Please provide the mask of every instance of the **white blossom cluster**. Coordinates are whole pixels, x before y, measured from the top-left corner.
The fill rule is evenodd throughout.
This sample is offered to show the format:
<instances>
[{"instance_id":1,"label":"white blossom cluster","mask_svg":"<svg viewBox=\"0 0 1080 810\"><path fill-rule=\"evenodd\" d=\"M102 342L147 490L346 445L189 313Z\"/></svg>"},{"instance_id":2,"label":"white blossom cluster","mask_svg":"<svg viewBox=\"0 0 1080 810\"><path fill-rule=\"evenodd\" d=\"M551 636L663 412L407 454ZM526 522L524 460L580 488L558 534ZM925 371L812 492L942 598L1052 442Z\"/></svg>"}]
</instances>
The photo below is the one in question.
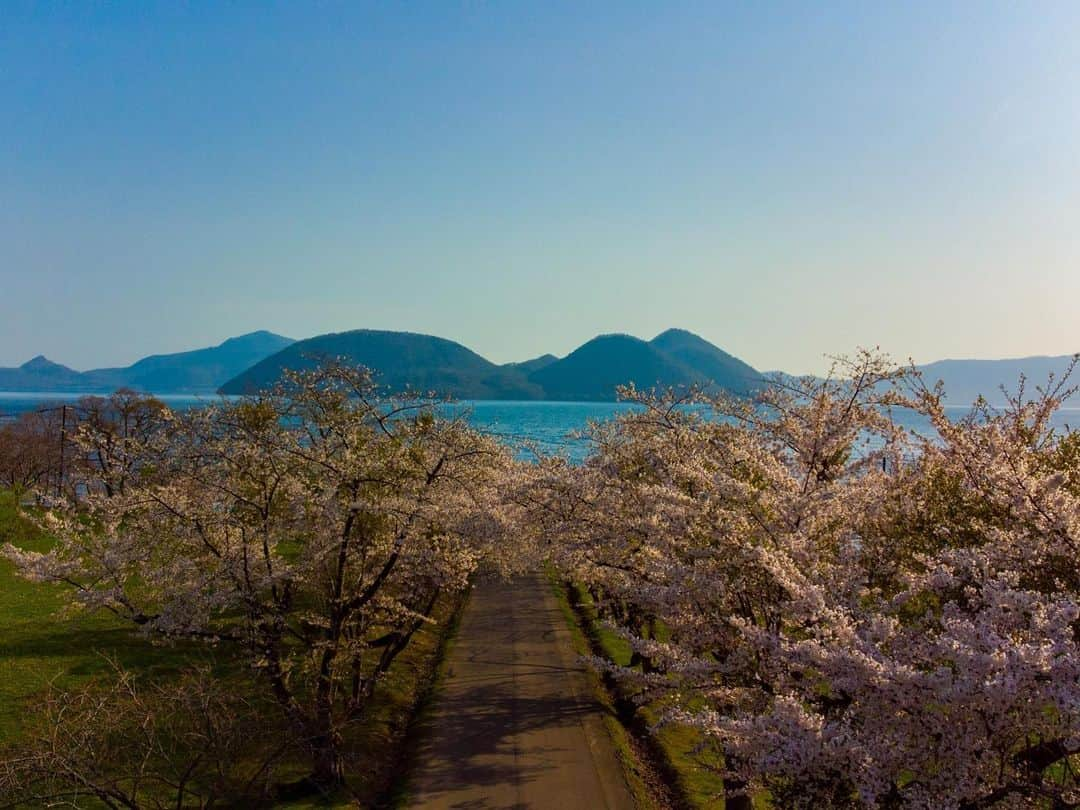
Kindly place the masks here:
<instances>
[{"instance_id":1,"label":"white blossom cluster","mask_svg":"<svg viewBox=\"0 0 1080 810\"><path fill-rule=\"evenodd\" d=\"M775 384L753 405L697 396L695 408L675 397L626 393L644 408L591 431L596 453L581 469L550 461L538 466L519 496L567 577L587 585L608 624L630 642L634 655L628 667L602 662L646 699L667 707L666 721L690 724L722 747L727 795L767 796L776 807L1066 807L1080 801L1074 766L1080 747L1080 434L1054 434L1049 417L1070 392L1060 382L997 413L980 403L967 419L948 420L940 394L868 351L841 363L829 379ZM893 407L913 408L931 419L937 436L906 435L889 417Z\"/></svg>"},{"instance_id":2,"label":"white blossom cluster","mask_svg":"<svg viewBox=\"0 0 1080 810\"><path fill-rule=\"evenodd\" d=\"M388 401L378 396L367 372L333 363L297 376L271 394L166 416L151 430L116 441L105 424L82 426L80 439L87 455L105 451L104 462L78 466L73 495L44 513L43 519L56 544L44 554L9 547L5 551L27 578L67 583L78 606L113 611L154 636L199 639L232 646L248 660L291 721L296 735L312 752L314 778L329 785L341 780L340 730L362 714L377 683L419 629L431 621L440 599L463 590L482 563L505 568L507 520L499 493L512 461L506 449L457 420L439 417L429 400Z\"/></svg>"}]
</instances>

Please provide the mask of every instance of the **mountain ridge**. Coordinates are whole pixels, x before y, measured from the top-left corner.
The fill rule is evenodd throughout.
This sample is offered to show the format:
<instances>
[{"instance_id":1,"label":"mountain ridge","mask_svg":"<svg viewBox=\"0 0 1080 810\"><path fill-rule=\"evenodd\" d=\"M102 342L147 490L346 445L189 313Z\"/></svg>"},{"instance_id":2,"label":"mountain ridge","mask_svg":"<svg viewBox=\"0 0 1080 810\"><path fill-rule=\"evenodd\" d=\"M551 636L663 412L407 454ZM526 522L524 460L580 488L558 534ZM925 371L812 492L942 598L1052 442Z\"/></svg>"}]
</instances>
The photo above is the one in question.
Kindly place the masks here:
<instances>
[{"instance_id":1,"label":"mountain ridge","mask_svg":"<svg viewBox=\"0 0 1080 810\"><path fill-rule=\"evenodd\" d=\"M923 375L924 380L932 386L940 379L945 385L946 400L949 404L970 405L980 394L992 405L1004 405L1005 395L1001 389L1015 395L1021 375L1026 376L1029 393L1033 386L1045 386L1051 375L1056 379L1060 379L1072 362L1075 355L1033 355L1018 358L982 359L945 359L931 362L916 367ZM1073 378L1073 383L1080 383L1080 378Z\"/></svg>"},{"instance_id":2,"label":"mountain ridge","mask_svg":"<svg viewBox=\"0 0 1080 810\"><path fill-rule=\"evenodd\" d=\"M264 330L229 338L215 346L174 353L149 355L126 367L101 368L80 372L50 360L40 354L16 368L0 368L0 391L69 391L79 393L106 393L122 388L158 393L215 393L221 384L265 357L292 343L293 339Z\"/></svg>"},{"instance_id":3,"label":"mountain ridge","mask_svg":"<svg viewBox=\"0 0 1080 810\"><path fill-rule=\"evenodd\" d=\"M296 342L221 385L221 394L252 393L275 383L285 369L311 368L320 357L339 356L375 370L378 382L393 391L407 388L465 399L614 401L617 386L632 382L640 387L713 385L746 394L761 378L753 368L686 330L670 330L657 337L693 343L699 356L710 359L714 366L701 368L677 356L677 352L633 336L616 334L597 336L562 358L548 354L518 363L494 364L463 345L444 338L412 332L361 329L323 335Z\"/></svg>"},{"instance_id":4,"label":"mountain ridge","mask_svg":"<svg viewBox=\"0 0 1080 810\"><path fill-rule=\"evenodd\" d=\"M77 371L39 354L15 368L0 368L0 391L104 393L123 387L155 393L247 393L274 382L285 367L307 367L323 357L340 355L373 368L384 387L446 394L463 399L582 400L613 401L616 387L633 381L640 388L695 385L712 386L737 393L750 393L764 380L778 372L761 372L687 329L670 328L648 340L621 333L600 334L562 357L548 353L524 361L496 364L455 341L421 333L363 329L319 335L299 341L263 330L232 337L214 346L182 352L149 355L128 366ZM929 384L944 380L949 405L970 405L980 393L993 405L1004 404L1001 386L1014 393L1021 373L1027 376L1029 389L1045 383L1051 373L1060 378L1074 355L1032 355L1027 357L979 359L949 358L917 366Z\"/></svg>"}]
</instances>

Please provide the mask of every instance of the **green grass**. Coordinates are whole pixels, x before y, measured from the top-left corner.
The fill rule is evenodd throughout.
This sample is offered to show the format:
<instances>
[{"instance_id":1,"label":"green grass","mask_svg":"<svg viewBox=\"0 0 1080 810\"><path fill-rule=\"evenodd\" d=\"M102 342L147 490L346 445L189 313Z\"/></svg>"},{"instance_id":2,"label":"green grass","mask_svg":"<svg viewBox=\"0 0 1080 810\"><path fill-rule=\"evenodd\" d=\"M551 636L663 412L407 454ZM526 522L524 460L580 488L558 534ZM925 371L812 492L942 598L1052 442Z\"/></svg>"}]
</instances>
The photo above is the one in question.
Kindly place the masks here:
<instances>
[{"instance_id":1,"label":"green grass","mask_svg":"<svg viewBox=\"0 0 1080 810\"><path fill-rule=\"evenodd\" d=\"M17 739L23 731L23 722L35 700L51 683L62 689L75 687L111 668L106 655L135 673L156 675L172 672L192 658L194 649L181 645L155 646L119 619L103 613L95 614L64 612L67 599L65 586L29 582L17 576L12 562L0 557L0 747ZM50 541L33 523L18 514L15 494L0 490L0 544L9 542L26 550L45 551Z\"/></svg>"},{"instance_id":2,"label":"green grass","mask_svg":"<svg viewBox=\"0 0 1080 810\"><path fill-rule=\"evenodd\" d=\"M52 685L60 689L73 689L111 670L110 658L139 677L167 678L175 675L184 665L213 658L219 668L234 669L221 657L228 653L195 644L155 644L120 619L104 612L90 613L69 611L67 586L29 582L16 575L12 562L0 557L0 749L18 742L25 730L25 719L32 716L35 700ZM371 709L361 721L346 730L349 790L354 795L278 803L293 810L381 805L398 792L406 738L414 713L429 689L444 648L447 628L458 613L459 600L446 600L437 609L438 623L421 628L379 685ZM51 540L32 522L20 514L15 494L0 490L0 544L9 542L26 550L45 551ZM307 763L298 761L285 765L282 781L306 775Z\"/></svg>"},{"instance_id":3,"label":"green grass","mask_svg":"<svg viewBox=\"0 0 1080 810\"><path fill-rule=\"evenodd\" d=\"M434 709L443 688L449 660L469 595L467 590L452 606L448 616L437 626L438 636L436 646L424 659L428 664L426 677L416 679L417 690L408 726L400 745L401 753L398 763L398 776L391 784L381 803L389 808L401 808L407 806L412 797L414 788L411 779L417 765L416 758L419 740L426 734L430 733L429 724L434 715Z\"/></svg>"},{"instance_id":4,"label":"green grass","mask_svg":"<svg viewBox=\"0 0 1080 810\"><path fill-rule=\"evenodd\" d=\"M461 598L445 599L436 612L437 624L424 626L387 673L375 696L375 704L364 723L357 727L349 739L354 756L355 768L351 786L362 799L362 806L400 806L407 794L407 778L410 754L417 720L430 710L433 691L445 663L449 639L457 625L462 603Z\"/></svg>"},{"instance_id":5,"label":"green grass","mask_svg":"<svg viewBox=\"0 0 1080 810\"><path fill-rule=\"evenodd\" d=\"M663 806L657 799L654 788L649 786L653 776L635 749L630 731L620 722L612 695L602 680L594 671L590 670L589 677L595 697L605 710L603 719L636 806L642 810L658 810ZM555 573L549 571L549 579L554 595L570 631L575 651L581 656L593 653L588 640L568 599L566 590Z\"/></svg>"},{"instance_id":6,"label":"green grass","mask_svg":"<svg viewBox=\"0 0 1080 810\"><path fill-rule=\"evenodd\" d=\"M723 781L718 771L722 762L719 753L704 745L702 735L695 729L676 724L668 724L654 734L649 747L660 769L672 784L676 803L700 810L719 810L724 807ZM555 581L556 587L567 607L568 619L587 642L592 651L620 665L629 665L632 650L626 641L603 626L597 619L593 602L587 590L575 585L567 586ZM632 708L631 724L640 730L654 726L664 710L664 704L653 702ZM616 699L620 699L625 721L626 707L632 695L612 684Z\"/></svg>"},{"instance_id":7,"label":"green grass","mask_svg":"<svg viewBox=\"0 0 1080 810\"><path fill-rule=\"evenodd\" d=\"M347 770L350 795L280 802L276 806L299 810L314 810L318 808L373 807L399 807L406 801L408 793L409 752L417 719L430 703L433 685L441 672L447 649L447 641L459 617L461 600L447 598L436 610L436 625L427 625L417 632L409 646L397 659L377 688L374 704L363 720L346 730ZM297 771L290 776L300 778L305 772L303 763L297 763Z\"/></svg>"}]
</instances>

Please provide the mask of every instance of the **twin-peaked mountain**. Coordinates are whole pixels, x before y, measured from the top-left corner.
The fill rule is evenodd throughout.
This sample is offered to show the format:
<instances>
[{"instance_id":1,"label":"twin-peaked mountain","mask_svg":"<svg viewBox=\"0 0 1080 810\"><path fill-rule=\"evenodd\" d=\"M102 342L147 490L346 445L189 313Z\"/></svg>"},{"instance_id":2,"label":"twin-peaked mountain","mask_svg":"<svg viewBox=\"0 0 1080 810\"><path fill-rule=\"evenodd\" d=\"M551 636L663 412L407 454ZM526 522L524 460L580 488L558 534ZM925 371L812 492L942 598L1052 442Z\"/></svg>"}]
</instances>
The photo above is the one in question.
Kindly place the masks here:
<instances>
[{"instance_id":1,"label":"twin-peaked mountain","mask_svg":"<svg viewBox=\"0 0 1080 810\"><path fill-rule=\"evenodd\" d=\"M529 379L540 386L549 400L610 400L615 398L616 387L633 381L638 387L679 387L694 384L718 387L737 394L750 393L761 384L762 375L746 363L726 353L698 336L684 330L670 329L648 342L626 335L604 335L593 339L563 358L530 372Z\"/></svg>"},{"instance_id":2,"label":"twin-peaked mountain","mask_svg":"<svg viewBox=\"0 0 1080 810\"><path fill-rule=\"evenodd\" d=\"M627 335L604 335L591 340L562 359L549 354L519 363L496 365L458 343L438 337L411 333L370 330L354 331L323 335L291 344L221 386L222 394L246 393L265 388L280 379L285 370L311 368L327 358L339 357L376 370L378 382L390 390L431 391L461 399L608 401L616 399L616 387L633 381L640 387L663 386L712 385L739 393L749 392L759 384L760 373L692 333L671 329L649 342Z\"/></svg>"}]
</instances>

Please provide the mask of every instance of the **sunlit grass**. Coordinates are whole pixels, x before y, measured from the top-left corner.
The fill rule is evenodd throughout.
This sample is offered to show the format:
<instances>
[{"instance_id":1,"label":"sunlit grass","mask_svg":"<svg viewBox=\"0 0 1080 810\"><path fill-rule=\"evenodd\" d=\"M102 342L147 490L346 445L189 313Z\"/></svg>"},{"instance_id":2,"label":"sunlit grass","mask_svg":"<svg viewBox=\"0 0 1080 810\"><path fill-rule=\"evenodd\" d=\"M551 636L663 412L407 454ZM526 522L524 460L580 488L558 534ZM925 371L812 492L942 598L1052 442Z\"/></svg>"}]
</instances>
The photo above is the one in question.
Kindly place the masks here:
<instances>
[{"instance_id":1,"label":"sunlit grass","mask_svg":"<svg viewBox=\"0 0 1080 810\"><path fill-rule=\"evenodd\" d=\"M211 660L219 670L238 672L243 662L230 661L228 649L178 643L156 644L120 619L103 612L91 613L69 611L66 586L30 582L16 575L12 562L0 557L0 750L19 741L35 711L35 700L51 686L61 689L77 688L98 676L107 677L113 661L139 677L170 678L188 663ZM348 795L276 803L281 807L314 808L367 806L391 792L401 776L402 747L414 709L429 685L447 625L457 605L449 599L437 608L437 624L422 627L379 685L369 712L345 731ZM10 542L25 550L46 551L51 541L33 522L19 514L16 496L11 491L0 491L0 544ZM309 767L305 761L285 763L280 776L283 782L304 777Z\"/></svg>"},{"instance_id":2,"label":"sunlit grass","mask_svg":"<svg viewBox=\"0 0 1080 810\"><path fill-rule=\"evenodd\" d=\"M718 810L724 807L723 780L719 773L721 762L718 754L705 745L701 734L695 729L677 724L669 724L657 730L653 749L661 760L660 765L673 782L678 793L691 807L703 810ZM631 659L631 650L627 641L604 626L597 618L592 597L584 587L572 585L569 592L577 607L576 614L584 624L593 649L617 665L628 666ZM664 708L661 702L644 703L636 709L635 718L642 726L651 727L657 723ZM620 692L621 697L632 697L628 692Z\"/></svg>"},{"instance_id":3,"label":"sunlit grass","mask_svg":"<svg viewBox=\"0 0 1080 810\"><path fill-rule=\"evenodd\" d=\"M17 576L10 561L0 557L0 747L17 739L34 707L34 699L51 684L61 689L73 688L110 669L109 657L136 674L162 675L172 672L196 655L206 655L202 648L197 652L185 645L155 645L119 619L104 613L91 614L63 611L67 601L66 586L29 582ZM0 490L0 543L10 542L24 549L42 551L48 548L49 540L33 523L18 513L16 498L12 492Z\"/></svg>"}]
</instances>

